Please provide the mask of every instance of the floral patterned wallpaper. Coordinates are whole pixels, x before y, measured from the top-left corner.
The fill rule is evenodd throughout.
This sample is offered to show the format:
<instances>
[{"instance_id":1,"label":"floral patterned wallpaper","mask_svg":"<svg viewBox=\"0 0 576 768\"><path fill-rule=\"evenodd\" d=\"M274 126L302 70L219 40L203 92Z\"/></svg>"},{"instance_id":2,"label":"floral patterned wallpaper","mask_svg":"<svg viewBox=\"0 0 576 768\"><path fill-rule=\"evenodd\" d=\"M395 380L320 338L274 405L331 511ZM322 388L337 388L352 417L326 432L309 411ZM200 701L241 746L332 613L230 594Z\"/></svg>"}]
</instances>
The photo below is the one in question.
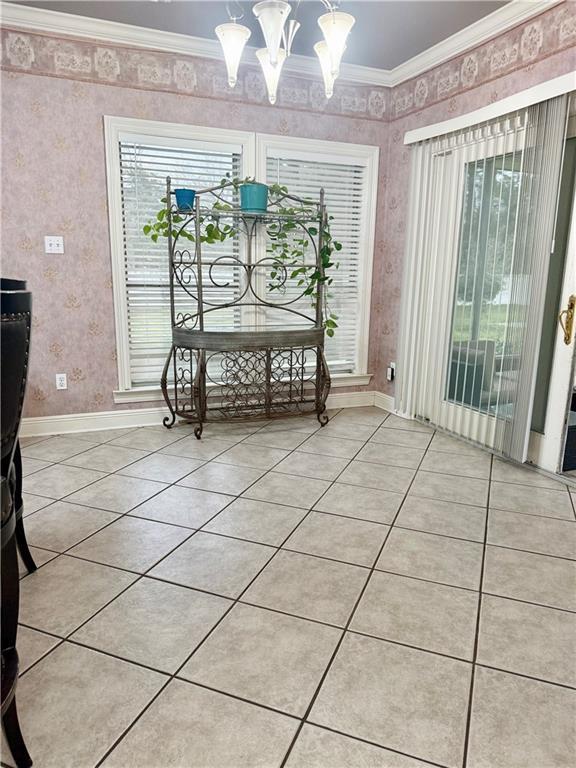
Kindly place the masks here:
<instances>
[{"instance_id":1,"label":"floral patterned wallpaper","mask_svg":"<svg viewBox=\"0 0 576 768\"><path fill-rule=\"evenodd\" d=\"M113 391L118 388L103 133L103 114L208 126L231 126L243 130L379 145L383 158L387 150L387 126L358 118L318 115L292 110L107 85L14 72L4 73L2 86L3 144L2 235L3 274L25 278L33 292L34 308L30 379L26 405L27 416L114 410ZM65 252L64 256L44 255L44 235L64 235ZM55 391L55 373L68 372L68 391ZM379 223L384 221L383 194L379 194L377 215ZM369 371L377 370L376 345L372 346ZM374 269L376 287L380 282L380 260L376 254ZM378 240L383 238L382 224L378 226Z\"/></svg>"},{"instance_id":2,"label":"floral patterned wallpaper","mask_svg":"<svg viewBox=\"0 0 576 768\"><path fill-rule=\"evenodd\" d=\"M223 64L212 61L8 30L2 30L2 139L3 147L2 234L3 274L27 279L35 296L30 380L25 415L32 416L114 410L113 394L117 381L102 116L108 114L211 126L233 125L239 129L378 145L381 151L371 313L369 371L376 374L369 388L393 393L385 377L386 364L395 358L407 208L410 150L402 144L405 131L462 114L576 68L576 3L564 2L532 20L392 90L345 84L338 85L333 100L326 102L320 82L291 76L283 78L277 107L267 105L264 84L257 70L245 67L237 91L227 89ZM64 234L65 256L44 255L42 238L47 234ZM68 372L68 391L55 391L54 374Z\"/></svg>"}]
</instances>

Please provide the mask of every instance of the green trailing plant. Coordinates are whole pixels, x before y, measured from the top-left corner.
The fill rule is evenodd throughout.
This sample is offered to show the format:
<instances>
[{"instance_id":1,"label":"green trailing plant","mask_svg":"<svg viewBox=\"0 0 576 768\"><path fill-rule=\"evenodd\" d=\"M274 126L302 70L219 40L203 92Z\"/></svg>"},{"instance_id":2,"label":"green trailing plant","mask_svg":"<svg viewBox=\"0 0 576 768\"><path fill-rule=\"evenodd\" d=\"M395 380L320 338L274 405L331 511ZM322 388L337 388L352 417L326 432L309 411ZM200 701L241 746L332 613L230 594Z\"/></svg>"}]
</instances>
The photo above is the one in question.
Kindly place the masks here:
<instances>
[{"instance_id":1,"label":"green trailing plant","mask_svg":"<svg viewBox=\"0 0 576 768\"><path fill-rule=\"evenodd\" d=\"M334 282L330 272L332 268L338 269L339 264L333 261L333 255L342 249L341 243L333 239L329 228L333 217L329 216L324 223L319 256L322 266L320 271L315 264L306 264L306 257L313 239L318 236L318 227L313 223L300 227L296 220L300 216L309 217L315 213L315 204L310 201L296 207L281 204L289 193L287 186L275 184L269 186L269 196L276 212L285 216L274 220L266 226L270 250L277 265L271 269L269 286L270 290L286 290L286 283L284 279L285 269L289 280L295 280L298 287L303 288L303 294L310 297L313 303L317 300L319 286L323 284L324 316L324 325L328 336L333 338L339 317L329 309L329 301L332 297L328 288Z\"/></svg>"},{"instance_id":2,"label":"green trailing plant","mask_svg":"<svg viewBox=\"0 0 576 768\"><path fill-rule=\"evenodd\" d=\"M268 287L270 291L286 292L288 281L295 281L295 285L302 290L303 295L309 296L313 304L317 300L319 287L323 285L324 325L328 337L333 337L337 326L338 316L330 310L329 302L332 297L328 289L333 283L331 270L339 268L339 263L334 261L334 253L342 250L342 244L332 237L329 225L334 217L328 216L324 224L319 253L322 269L318 269L316 264L306 263L312 240L318 236L318 226L312 221L301 225L297 223L298 217L311 218L317 213L314 201L306 201L297 207L283 204L290 192L287 187L279 184L268 185L269 203L280 216L266 222L269 250L273 258L269 276ZM183 237L194 243L196 239L194 233L183 226L192 214L184 214L172 205L170 218L165 196L161 201L164 205L156 214L156 218L144 225L143 231L155 244L161 236L167 238L171 230L172 238ZM234 206L218 198L209 211L204 211L200 217L200 242L208 244L219 243L236 236L238 231L233 225L221 222L219 214L232 210ZM232 188L236 194L241 184L255 182L251 176L243 179L227 177L221 180L222 188Z\"/></svg>"},{"instance_id":3,"label":"green trailing plant","mask_svg":"<svg viewBox=\"0 0 576 768\"><path fill-rule=\"evenodd\" d=\"M201 216L200 220L201 228L200 240L202 243L213 244L235 236L236 232L234 228L228 224L221 226L217 219L213 221L206 221L212 216ZM160 200L165 205L156 213L156 218L143 226L143 233L156 243L161 236L167 238L170 232L169 212L165 197ZM181 225L188 220L191 216L183 214L173 207L171 218L172 227L171 232L173 238L182 237L194 243L196 239L193 233ZM217 210L216 203L213 209Z\"/></svg>"}]
</instances>

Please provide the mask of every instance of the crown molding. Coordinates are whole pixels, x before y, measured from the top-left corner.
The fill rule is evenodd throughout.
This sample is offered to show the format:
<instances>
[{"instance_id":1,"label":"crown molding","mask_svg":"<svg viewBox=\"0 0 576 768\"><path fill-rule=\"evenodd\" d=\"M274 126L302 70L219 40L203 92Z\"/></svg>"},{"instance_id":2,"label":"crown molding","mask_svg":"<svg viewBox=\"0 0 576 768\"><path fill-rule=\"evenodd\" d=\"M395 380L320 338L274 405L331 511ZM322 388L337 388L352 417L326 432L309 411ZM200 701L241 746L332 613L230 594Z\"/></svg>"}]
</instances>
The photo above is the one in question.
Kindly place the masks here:
<instances>
[{"instance_id":1,"label":"crown molding","mask_svg":"<svg viewBox=\"0 0 576 768\"><path fill-rule=\"evenodd\" d=\"M513 0L504 6L408 60L388 72L394 86L398 85L423 73L473 48L535 16L559 4L563 0Z\"/></svg>"},{"instance_id":2,"label":"crown molding","mask_svg":"<svg viewBox=\"0 0 576 768\"><path fill-rule=\"evenodd\" d=\"M0 6L0 22L2 26L48 34L95 40L107 43L212 59L222 59L219 41L214 40L66 13L1 1ZM360 84L383 87L394 87L430 69L556 5L563 0L513 0L499 9L391 70L380 69L358 65L342 63L340 75L341 80ZM318 63L314 57L291 55L285 64L284 71L304 76L317 78L321 75ZM246 50L256 65L255 48L247 46Z\"/></svg>"}]
</instances>

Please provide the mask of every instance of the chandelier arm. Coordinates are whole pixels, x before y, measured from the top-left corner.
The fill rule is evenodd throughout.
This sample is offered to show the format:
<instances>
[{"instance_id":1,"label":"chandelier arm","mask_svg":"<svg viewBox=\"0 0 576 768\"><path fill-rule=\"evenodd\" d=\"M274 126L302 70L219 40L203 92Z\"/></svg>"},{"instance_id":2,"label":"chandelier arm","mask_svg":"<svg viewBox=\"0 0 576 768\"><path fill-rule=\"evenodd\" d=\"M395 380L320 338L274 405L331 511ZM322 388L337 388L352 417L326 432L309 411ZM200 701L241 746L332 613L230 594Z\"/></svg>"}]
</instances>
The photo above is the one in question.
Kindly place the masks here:
<instances>
[{"instance_id":1,"label":"chandelier arm","mask_svg":"<svg viewBox=\"0 0 576 768\"><path fill-rule=\"evenodd\" d=\"M232 0L232 3L228 2L226 4L226 11L228 16L231 21L235 23L239 21L244 18L244 12L243 8L241 4L238 0ZM240 15L234 15L230 8L232 4L238 7L240 11Z\"/></svg>"}]
</instances>

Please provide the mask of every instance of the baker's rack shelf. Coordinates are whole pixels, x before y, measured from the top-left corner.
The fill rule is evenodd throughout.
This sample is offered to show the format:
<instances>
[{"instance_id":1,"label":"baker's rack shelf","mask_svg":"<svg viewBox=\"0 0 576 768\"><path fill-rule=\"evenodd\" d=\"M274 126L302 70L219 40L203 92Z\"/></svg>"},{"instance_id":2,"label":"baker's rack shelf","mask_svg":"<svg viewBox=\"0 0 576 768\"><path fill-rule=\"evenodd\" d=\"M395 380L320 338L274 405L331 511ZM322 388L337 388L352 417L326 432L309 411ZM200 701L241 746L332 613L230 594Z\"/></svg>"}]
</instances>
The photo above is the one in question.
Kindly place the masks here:
<instances>
[{"instance_id":1,"label":"baker's rack shelf","mask_svg":"<svg viewBox=\"0 0 576 768\"><path fill-rule=\"evenodd\" d=\"M163 422L169 429L178 418L196 423L194 434L200 439L206 422L233 419L261 419L315 413L321 425L327 424L326 402L330 389L330 376L324 353L324 282L317 281L313 295L306 294L307 283L292 279L293 265L288 266L270 247L270 233L288 224L305 247L300 247L302 263L324 278L321 252L328 219L322 189L315 201L288 194L275 195L265 212L248 212L234 205L235 184L227 181L196 193L193 210L183 211L176 208L171 180L167 179L166 195L172 344L161 377L161 388L170 413ZM234 228L235 237L227 240L227 245L201 242L209 224Z\"/></svg>"}]
</instances>

